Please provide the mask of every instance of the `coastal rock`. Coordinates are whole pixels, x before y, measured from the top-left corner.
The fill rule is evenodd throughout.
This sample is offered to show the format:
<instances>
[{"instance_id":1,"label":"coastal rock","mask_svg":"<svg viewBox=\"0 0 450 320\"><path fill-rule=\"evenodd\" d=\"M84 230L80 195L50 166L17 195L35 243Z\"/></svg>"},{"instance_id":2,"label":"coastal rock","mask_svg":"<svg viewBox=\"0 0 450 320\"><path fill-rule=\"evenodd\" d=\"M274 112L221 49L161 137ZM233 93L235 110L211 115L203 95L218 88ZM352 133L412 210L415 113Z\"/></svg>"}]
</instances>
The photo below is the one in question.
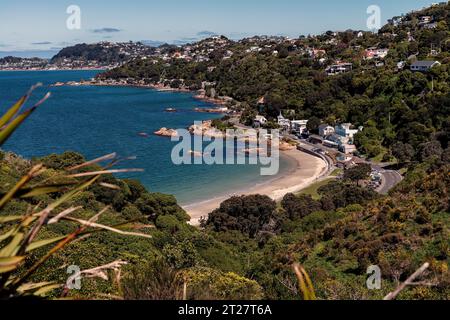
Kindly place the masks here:
<instances>
[{"instance_id":1,"label":"coastal rock","mask_svg":"<svg viewBox=\"0 0 450 320\"><path fill-rule=\"evenodd\" d=\"M189 128L189 132L193 135L201 136L220 139L224 139L226 136L226 134L212 127L212 121L203 121L201 125L197 125L195 124L190 127Z\"/></svg>"},{"instance_id":2,"label":"coastal rock","mask_svg":"<svg viewBox=\"0 0 450 320\"><path fill-rule=\"evenodd\" d=\"M177 131L173 129L169 129L164 127L159 130L153 133L158 136L169 137L176 137L178 136L178 132Z\"/></svg>"}]
</instances>

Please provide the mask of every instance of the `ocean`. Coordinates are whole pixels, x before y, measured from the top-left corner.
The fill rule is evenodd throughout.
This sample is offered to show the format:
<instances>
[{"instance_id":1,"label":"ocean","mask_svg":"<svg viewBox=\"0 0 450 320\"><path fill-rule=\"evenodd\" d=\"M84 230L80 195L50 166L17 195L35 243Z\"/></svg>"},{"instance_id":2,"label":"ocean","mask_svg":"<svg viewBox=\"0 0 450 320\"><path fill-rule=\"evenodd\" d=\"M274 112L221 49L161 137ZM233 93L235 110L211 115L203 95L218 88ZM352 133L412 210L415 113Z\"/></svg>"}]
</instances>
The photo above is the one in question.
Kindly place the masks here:
<instances>
[{"instance_id":1,"label":"ocean","mask_svg":"<svg viewBox=\"0 0 450 320\"><path fill-rule=\"evenodd\" d=\"M0 109L2 113L24 94L30 86L41 81L45 86L36 91L28 105L38 100L48 91L52 91L52 97L31 116L3 147L4 150L14 152L26 158L39 157L54 153L73 151L81 153L89 160L114 152L124 157L136 156L136 160L125 162L121 167L145 169L143 173L129 173L122 177L138 179L151 191L175 195L180 204L187 205L207 200L217 196L230 195L256 184L267 182L275 177L261 177L260 167L255 165L174 165L171 160L171 152L175 144L168 138L154 136L153 133L163 127L180 129L189 127L195 121L201 121L221 116L194 112L193 108L213 106L208 103L194 99L192 93L164 92L148 89L125 87L66 86L48 88L50 84L57 82L77 81L94 77L99 71L22 71L18 72L0 72ZM293 166L288 159L282 158L280 175ZM177 113L164 112L167 107L177 108ZM143 132L148 133L148 137L139 136Z\"/></svg>"}]
</instances>

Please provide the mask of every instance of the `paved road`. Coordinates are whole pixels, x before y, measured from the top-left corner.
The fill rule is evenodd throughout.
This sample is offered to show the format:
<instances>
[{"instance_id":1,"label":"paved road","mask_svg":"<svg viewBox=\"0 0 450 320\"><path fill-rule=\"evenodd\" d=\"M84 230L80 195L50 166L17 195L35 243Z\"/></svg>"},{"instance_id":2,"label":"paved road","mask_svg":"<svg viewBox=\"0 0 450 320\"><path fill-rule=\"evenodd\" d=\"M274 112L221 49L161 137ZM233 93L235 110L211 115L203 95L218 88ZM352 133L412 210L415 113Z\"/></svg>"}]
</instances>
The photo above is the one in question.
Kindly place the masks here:
<instances>
[{"instance_id":1,"label":"paved road","mask_svg":"<svg viewBox=\"0 0 450 320\"><path fill-rule=\"evenodd\" d=\"M377 189L377 192L384 195L388 194L391 189L392 189L399 183L403 180L403 177L397 171L387 170L382 170L380 172L382 176L382 182L381 186Z\"/></svg>"},{"instance_id":2,"label":"paved road","mask_svg":"<svg viewBox=\"0 0 450 320\"><path fill-rule=\"evenodd\" d=\"M382 164L374 164L370 162L364 162L371 165L372 169L376 170L381 173L382 178L382 182L380 187L376 191L381 194L384 195L388 194L391 189L392 189L403 180L402 176L399 172L391 170L385 170L384 167L388 166L388 163ZM325 151L336 151L334 150L321 145L316 145L308 143L309 142L302 141L303 145L308 145L312 148L316 148L321 149ZM330 170L333 168L332 162L331 161ZM331 175L331 172L327 173Z\"/></svg>"}]
</instances>

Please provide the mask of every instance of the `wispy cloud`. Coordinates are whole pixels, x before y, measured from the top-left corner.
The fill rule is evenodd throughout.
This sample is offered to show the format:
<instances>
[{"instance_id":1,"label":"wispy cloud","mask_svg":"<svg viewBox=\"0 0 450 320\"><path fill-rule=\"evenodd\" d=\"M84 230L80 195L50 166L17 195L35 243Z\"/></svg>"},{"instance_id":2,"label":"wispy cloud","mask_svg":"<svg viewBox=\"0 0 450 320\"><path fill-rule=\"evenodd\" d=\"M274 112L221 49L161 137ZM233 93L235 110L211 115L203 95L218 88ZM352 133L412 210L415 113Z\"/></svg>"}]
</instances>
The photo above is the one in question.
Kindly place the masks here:
<instances>
[{"instance_id":1,"label":"wispy cloud","mask_svg":"<svg viewBox=\"0 0 450 320\"><path fill-rule=\"evenodd\" d=\"M155 40L141 40L140 42L148 46L153 47L158 47L166 43L167 42Z\"/></svg>"},{"instance_id":2,"label":"wispy cloud","mask_svg":"<svg viewBox=\"0 0 450 320\"><path fill-rule=\"evenodd\" d=\"M217 35L217 33L210 31L204 30L206 31L201 31L197 33L197 36L200 37L209 37Z\"/></svg>"},{"instance_id":3,"label":"wispy cloud","mask_svg":"<svg viewBox=\"0 0 450 320\"><path fill-rule=\"evenodd\" d=\"M196 34L196 35L192 37L183 37L172 41L172 44L178 45L182 45L199 41L203 39L218 35L217 33L210 31L201 31L197 33Z\"/></svg>"},{"instance_id":4,"label":"wispy cloud","mask_svg":"<svg viewBox=\"0 0 450 320\"><path fill-rule=\"evenodd\" d=\"M53 43L48 41L44 41L42 42L38 42L30 43L33 45L49 45Z\"/></svg>"},{"instance_id":5,"label":"wispy cloud","mask_svg":"<svg viewBox=\"0 0 450 320\"><path fill-rule=\"evenodd\" d=\"M103 27L105 28L93 29L92 32L95 33L117 33L122 31L122 30L115 28Z\"/></svg>"},{"instance_id":6,"label":"wispy cloud","mask_svg":"<svg viewBox=\"0 0 450 320\"><path fill-rule=\"evenodd\" d=\"M190 37L187 37L178 39L172 41L172 44L177 45L184 45L186 44L195 42L199 40L200 39L195 37L189 38Z\"/></svg>"}]
</instances>

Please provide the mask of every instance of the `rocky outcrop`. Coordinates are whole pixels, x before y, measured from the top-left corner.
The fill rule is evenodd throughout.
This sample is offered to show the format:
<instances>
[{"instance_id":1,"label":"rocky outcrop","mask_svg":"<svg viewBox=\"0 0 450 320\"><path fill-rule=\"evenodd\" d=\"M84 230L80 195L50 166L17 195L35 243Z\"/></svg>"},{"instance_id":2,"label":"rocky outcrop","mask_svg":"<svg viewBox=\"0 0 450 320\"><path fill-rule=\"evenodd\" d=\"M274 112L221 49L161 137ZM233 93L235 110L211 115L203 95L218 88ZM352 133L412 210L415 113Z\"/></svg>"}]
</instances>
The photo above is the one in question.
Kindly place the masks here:
<instances>
[{"instance_id":1,"label":"rocky outcrop","mask_svg":"<svg viewBox=\"0 0 450 320\"><path fill-rule=\"evenodd\" d=\"M189 129L189 131L192 135L201 136L220 139L224 139L226 136L226 134L217 129L212 126L212 121L205 121L200 125L196 125L196 124L192 125Z\"/></svg>"},{"instance_id":2,"label":"rocky outcrop","mask_svg":"<svg viewBox=\"0 0 450 320\"><path fill-rule=\"evenodd\" d=\"M165 128L162 128L158 131L154 132L154 134L158 136L169 137L176 137L178 136L178 132L177 131L173 129L169 129L164 127Z\"/></svg>"}]
</instances>

